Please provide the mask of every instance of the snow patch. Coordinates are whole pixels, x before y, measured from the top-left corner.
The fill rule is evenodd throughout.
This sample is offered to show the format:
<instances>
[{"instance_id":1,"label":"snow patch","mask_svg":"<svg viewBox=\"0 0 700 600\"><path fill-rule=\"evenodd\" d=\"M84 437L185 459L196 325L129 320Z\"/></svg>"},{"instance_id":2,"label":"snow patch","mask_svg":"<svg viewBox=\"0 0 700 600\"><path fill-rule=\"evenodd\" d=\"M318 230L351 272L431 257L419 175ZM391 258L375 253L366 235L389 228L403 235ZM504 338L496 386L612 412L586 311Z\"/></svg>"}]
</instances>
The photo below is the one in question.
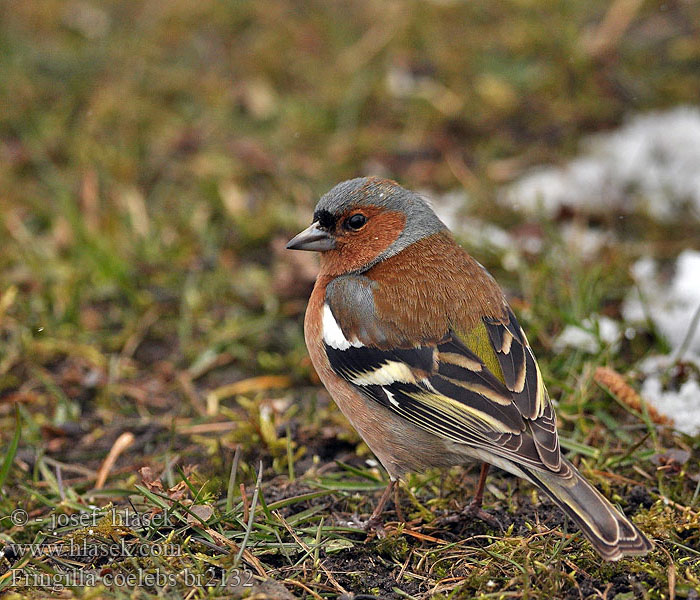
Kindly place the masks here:
<instances>
[{"instance_id":1,"label":"snow patch","mask_svg":"<svg viewBox=\"0 0 700 600\"><path fill-rule=\"evenodd\" d=\"M434 194L422 189L420 194L429 204L441 221L458 237L469 241L472 246L500 254L504 268L511 271L517 270L521 264L521 253L538 254L544 249L543 232L538 228L519 227L510 232L494 224L468 214L472 200L463 190L456 190L441 194ZM602 248L609 245L615 241L614 234L609 231L591 228L579 222L576 221L562 225L560 229L562 240L567 250L574 252L586 259L595 258Z\"/></svg>"},{"instance_id":2,"label":"snow patch","mask_svg":"<svg viewBox=\"0 0 700 600\"><path fill-rule=\"evenodd\" d=\"M669 221L683 215L687 205L700 219L700 107L677 107L664 112L654 112L634 117L616 131L594 135L583 143L584 153L563 167L541 167L530 172L503 192L498 200L528 214L544 214L553 218L562 206L575 207L588 212L607 212L614 210L629 213L643 210L655 219Z\"/></svg>"},{"instance_id":3,"label":"snow patch","mask_svg":"<svg viewBox=\"0 0 700 600\"><path fill-rule=\"evenodd\" d=\"M576 252L584 259L594 259L602 249L614 243L615 237L612 232L599 229L595 229L585 226L577 221L564 224L560 227L560 232L563 240L568 250Z\"/></svg>"},{"instance_id":4,"label":"snow patch","mask_svg":"<svg viewBox=\"0 0 700 600\"><path fill-rule=\"evenodd\" d=\"M674 273L670 277L662 272L657 262L650 258L642 258L632 267L632 275L637 285L627 296L622 308L624 318L631 322L645 322L650 319L672 348L670 355L649 357L640 364L640 371L647 376L641 387L641 396L661 413L673 419L676 429L691 435L700 435L700 324L693 322L700 307L700 252L685 249L677 258ZM690 364L690 368L681 368L679 361Z\"/></svg>"},{"instance_id":5,"label":"snow patch","mask_svg":"<svg viewBox=\"0 0 700 600\"><path fill-rule=\"evenodd\" d=\"M557 353L569 348L596 355L604 346L609 346L616 350L622 335L620 326L618 322L605 316L592 315L581 322L581 326L567 325L554 341L553 348Z\"/></svg>"},{"instance_id":6,"label":"snow patch","mask_svg":"<svg viewBox=\"0 0 700 600\"><path fill-rule=\"evenodd\" d=\"M675 357L671 355L658 355L650 356L640 363L639 370L647 376L642 385L640 393L644 400L654 407L658 412L672 419L676 429L690 435L700 435L700 382L699 378L700 354L690 353L684 359L684 363L689 363L695 367L690 369L682 367L675 362ZM671 384L680 376L682 371L686 373L686 380L679 384Z\"/></svg>"},{"instance_id":7,"label":"snow patch","mask_svg":"<svg viewBox=\"0 0 700 600\"><path fill-rule=\"evenodd\" d=\"M646 322L649 318L674 350L678 350L688 337L693 318L700 307L700 252L688 249L682 252L677 259L674 274L670 280L661 272L656 261L647 257L639 260L632 266L632 275L637 285L628 294L622 306L622 313L625 320L632 323ZM697 326L691 338L687 340L687 351L700 355L700 326Z\"/></svg>"},{"instance_id":8,"label":"snow patch","mask_svg":"<svg viewBox=\"0 0 700 600\"><path fill-rule=\"evenodd\" d=\"M678 390L664 390L661 379L657 376L646 378L641 389L641 395L648 403L656 408L658 412L672 418L675 429L690 435L697 435L700 431L700 384L696 379L691 379L681 384Z\"/></svg>"}]
</instances>

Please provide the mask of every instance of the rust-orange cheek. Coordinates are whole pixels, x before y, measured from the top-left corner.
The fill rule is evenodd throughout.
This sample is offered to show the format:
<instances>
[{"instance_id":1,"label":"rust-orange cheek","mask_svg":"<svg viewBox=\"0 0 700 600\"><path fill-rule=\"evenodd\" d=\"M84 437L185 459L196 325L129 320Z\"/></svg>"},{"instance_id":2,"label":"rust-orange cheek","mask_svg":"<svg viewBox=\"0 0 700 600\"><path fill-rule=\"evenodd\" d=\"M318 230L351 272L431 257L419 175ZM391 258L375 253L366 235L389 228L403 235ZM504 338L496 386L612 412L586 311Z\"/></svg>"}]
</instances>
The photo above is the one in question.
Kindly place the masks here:
<instances>
[{"instance_id":1,"label":"rust-orange cheek","mask_svg":"<svg viewBox=\"0 0 700 600\"><path fill-rule=\"evenodd\" d=\"M334 276L360 269L371 262L384 251L398 238L405 224L405 215L397 211L387 211L368 216L368 221L364 228L357 232L343 232L336 237L337 249L321 254L321 269L323 274Z\"/></svg>"}]
</instances>

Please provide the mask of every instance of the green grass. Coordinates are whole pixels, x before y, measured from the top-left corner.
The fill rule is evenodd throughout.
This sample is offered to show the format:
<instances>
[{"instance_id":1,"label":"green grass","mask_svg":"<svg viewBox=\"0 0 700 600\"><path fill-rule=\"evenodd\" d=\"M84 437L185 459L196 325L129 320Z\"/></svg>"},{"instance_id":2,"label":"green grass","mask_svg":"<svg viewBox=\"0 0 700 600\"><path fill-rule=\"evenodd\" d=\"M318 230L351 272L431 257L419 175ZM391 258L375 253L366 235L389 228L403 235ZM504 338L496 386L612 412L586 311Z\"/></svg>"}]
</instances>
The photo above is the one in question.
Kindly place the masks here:
<instances>
[{"instance_id":1,"label":"green grass","mask_svg":"<svg viewBox=\"0 0 700 600\"><path fill-rule=\"evenodd\" d=\"M64 596L85 598L234 597L254 592L272 597L338 598L344 591L385 598L696 598L700 588L698 440L655 425L616 401L592 379L596 367L609 364L635 384L634 369L646 355L669 350L651 326L613 351L554 353L552 340L565 327L598 312L619 319L621 302L630 286L629 265L644 252L668 259L700 240L696 219L661 225L639 215L597 215L592 220L615 233L614 245L589 259L570 251L558 228L570 218L588 223L586 213L525 225L539 229L545 246L539 254L520 252L515 272L499 252L461 240L504 286L526 330L558 409L563 446L582 471L657 541L648 558L603 565L579 533L531 486L497 471L490 477L485 506L505 525L503 533L479 522L439 523L469 502L477 473L468 469L412 475L401 496L404 525L389 506L385 538L366 541L352 517L367 518L387 478L368 461L372 455L317 383L303 343L302 318L313 278L314 260L282 251L284 241L308 223L315 200L335 183L372 169L415 189L467 191L470 214L510 229L523 225L523 217L494 202L498 188L532 165L559 161L575 152L582 135L616 126L631 112L695 102L700 95L700 10L692 3L644 3L605 53L589 50L609 7L605 2L405 3L182 2L44 2L0 5L0 412L0 541L7 547L0 561L0 595L36 597L74 577ZM657 455L672 449L689 451L689 461L659 468ZM9 544L64 544L36 556L9 549ZM70 543L99 552L118 544L117 556L71 555ZM104 470L107 455L123 433L121 451Z\"/></svg>"}]
</instances>

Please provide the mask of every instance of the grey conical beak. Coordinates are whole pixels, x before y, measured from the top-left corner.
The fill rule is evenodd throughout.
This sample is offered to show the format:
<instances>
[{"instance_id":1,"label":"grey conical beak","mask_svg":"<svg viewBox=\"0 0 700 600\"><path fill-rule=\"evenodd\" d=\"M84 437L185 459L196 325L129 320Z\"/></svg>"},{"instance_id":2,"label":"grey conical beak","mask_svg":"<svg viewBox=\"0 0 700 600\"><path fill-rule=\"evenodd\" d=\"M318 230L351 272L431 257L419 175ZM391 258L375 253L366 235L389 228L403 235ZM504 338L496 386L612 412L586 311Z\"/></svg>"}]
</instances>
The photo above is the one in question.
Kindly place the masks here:
<instances>
[{"instance_id":1,"label":"grey conical beak","mask_svg":"<svg viewBox=\"0 0 700 600\"><path fill-rule=\"evenodd\" d=\"M318 222L316 221L306 229L297 235L287 243L286 248L294 250L303 250L323 252L335 248L335 240L329 232L320 228Z\"/></svg>"}]
</instances>

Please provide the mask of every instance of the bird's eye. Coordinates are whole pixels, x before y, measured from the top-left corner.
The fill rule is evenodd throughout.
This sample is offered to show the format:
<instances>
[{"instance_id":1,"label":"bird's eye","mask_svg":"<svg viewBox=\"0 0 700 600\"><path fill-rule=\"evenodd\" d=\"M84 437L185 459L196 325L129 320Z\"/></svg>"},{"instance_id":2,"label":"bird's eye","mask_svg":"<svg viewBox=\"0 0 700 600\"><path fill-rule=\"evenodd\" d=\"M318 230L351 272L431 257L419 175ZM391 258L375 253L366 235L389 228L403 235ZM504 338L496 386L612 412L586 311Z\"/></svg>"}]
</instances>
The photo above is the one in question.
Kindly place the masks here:
<instances>
[{"instance_id":1,"label":"bird's eye","mask_svg":"<svg viewBox=\"0 0 700 600\"><path fill-rule=\"evenodd\" d=\"M360 229L366 224L367 218L362 214L358 213L349 217L345 222L347 228L351 229L356 231Z\"/></svg>"}]
</instances>

